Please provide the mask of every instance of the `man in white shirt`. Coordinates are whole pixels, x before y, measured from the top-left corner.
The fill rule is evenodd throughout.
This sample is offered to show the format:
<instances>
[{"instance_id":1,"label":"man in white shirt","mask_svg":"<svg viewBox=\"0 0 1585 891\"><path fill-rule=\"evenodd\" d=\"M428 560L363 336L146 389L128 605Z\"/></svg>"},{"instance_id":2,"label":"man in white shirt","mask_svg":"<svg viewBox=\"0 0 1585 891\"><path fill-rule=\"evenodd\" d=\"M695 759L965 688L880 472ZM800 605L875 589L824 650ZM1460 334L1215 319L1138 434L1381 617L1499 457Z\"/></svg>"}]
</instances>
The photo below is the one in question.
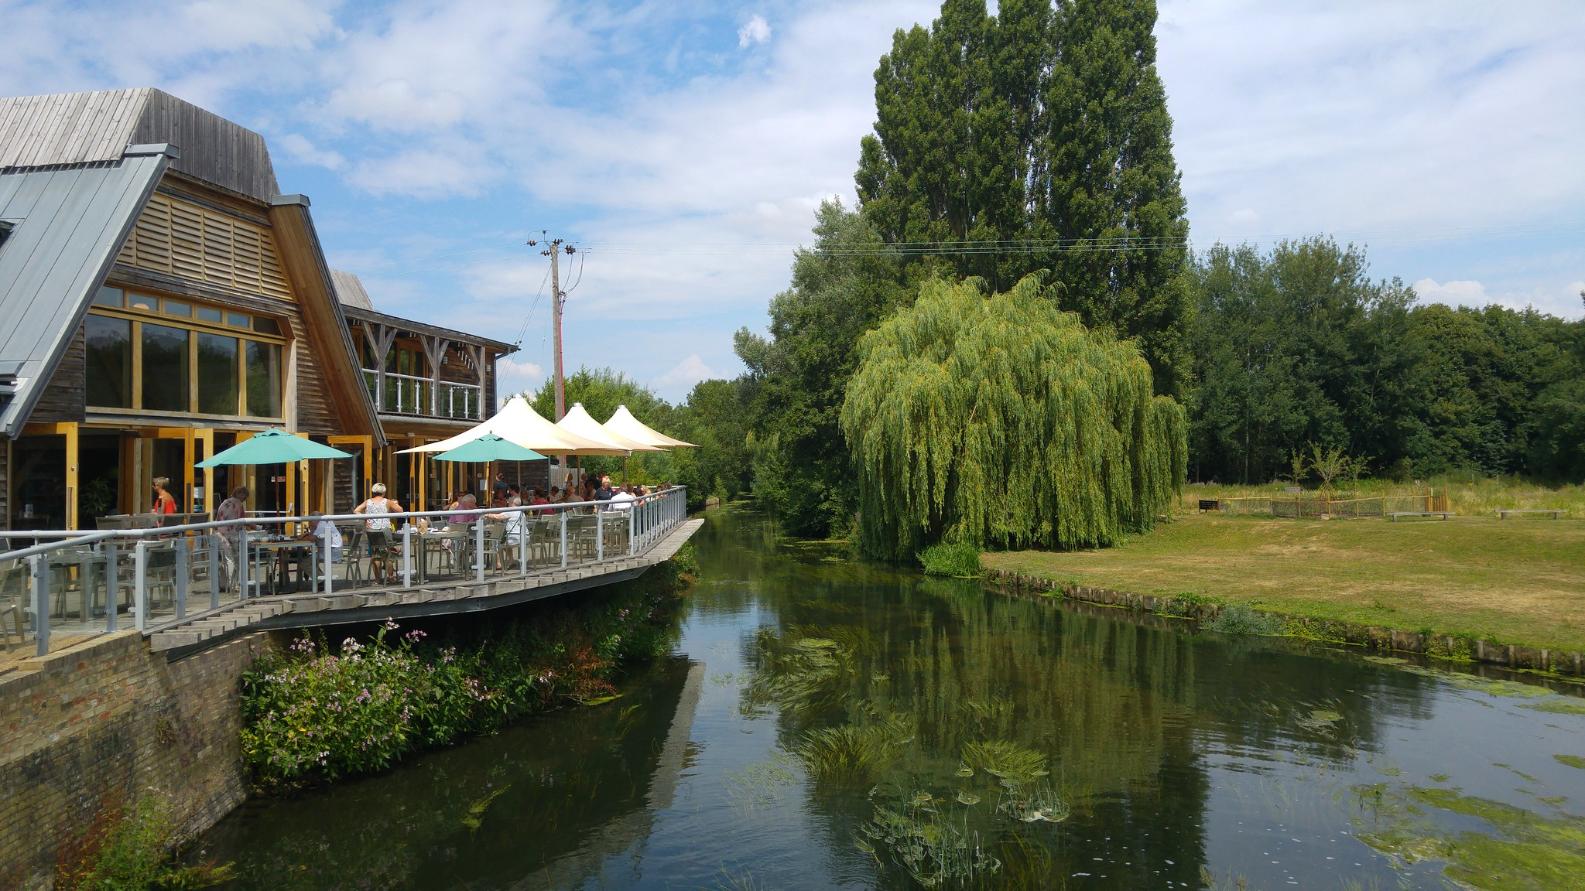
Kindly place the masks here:
<instances>
[{"instance_id":1,"label":"man in white shirt","mask_svg":"<svg viewBox=\"0 0 1585 891\"><path fill-rule=\"evenodd\" d=\"M622 488L613 493L610 499L610 509L615 510L628 510L632 506L631 502L636 501L635 497L631 492L629 486L623 486Z\"/></svg>"}]
</instances>

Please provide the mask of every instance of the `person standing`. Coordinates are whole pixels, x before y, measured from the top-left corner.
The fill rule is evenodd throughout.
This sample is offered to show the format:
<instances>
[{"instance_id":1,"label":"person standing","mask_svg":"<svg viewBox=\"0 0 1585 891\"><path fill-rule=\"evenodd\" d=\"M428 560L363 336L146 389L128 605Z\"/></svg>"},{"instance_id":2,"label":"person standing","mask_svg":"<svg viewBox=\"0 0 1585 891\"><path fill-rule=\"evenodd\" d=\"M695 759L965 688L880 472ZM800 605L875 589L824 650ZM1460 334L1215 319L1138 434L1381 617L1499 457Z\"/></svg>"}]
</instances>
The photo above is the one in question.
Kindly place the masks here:
<instances>
[{"instance_id":1,"label":"person standing","mask_svg":"<svg viewBox=\"0 0 1585 891\"><path fill-rule=\"evenodd\" d=\"M165 516L177 513L177 506L174 497L169 493L168 488L170 481L168 477L154 477L152 481L153 493L153 503L152 512L156 515L155 526L164 526Z\"/></svg>"},{"instance_id":2,"label":"person standing","mask_svg":"<svg viewBox=\"0 0 1585 891\"><path fill-rule=\"evenodd\" d=\"M403 507L399 503L386 497L386 486L382 483L375 483L371 488L371 496L353 509L355 513L366 515L365 525L367 534L371 574L389 584L395 584L395 569L392 563L392 521L386 514L403 512Z\"/></svg>"},{"instance_id":3,"label":"person standing","mask_svg":"<svg viewBox=\"0 0 1585 891\"><path fill-rule=\"evenodd\" d=\"M222 587L229 591L238 580L237 571L238 547L244 523L234 522L218 528L223 545L220 549L223 563L224 576ZM214 514L214 520L218 522L242 520L246 515L246 502L250 494L248 487L239 486L234 489L229 497L220 503Z\"/></svg>"}]
</instances>

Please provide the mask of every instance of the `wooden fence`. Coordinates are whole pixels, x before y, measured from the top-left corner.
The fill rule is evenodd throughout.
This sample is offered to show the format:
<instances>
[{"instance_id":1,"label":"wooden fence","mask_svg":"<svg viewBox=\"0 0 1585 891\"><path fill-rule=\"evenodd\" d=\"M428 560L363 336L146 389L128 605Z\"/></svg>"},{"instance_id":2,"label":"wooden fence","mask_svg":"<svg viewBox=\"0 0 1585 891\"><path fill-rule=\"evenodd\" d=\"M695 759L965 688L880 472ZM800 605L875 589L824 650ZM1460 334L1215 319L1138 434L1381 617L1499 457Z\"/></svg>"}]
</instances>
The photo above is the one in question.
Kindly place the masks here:
<instances>
[{"instance_id":1,"label":"wooden fence","mask_svg":"<svg viewBox=\"0 0 1585 891\"><path fill-rule=\"evenodd\" d=\"M1303 492L1297 493L1255 497L1218 499L1218 510L1233 514L1305 519L1325 517L1341 518L1384 517L1393 513L1444 512L1449 510L1447 494L1431 492L1358 497L1346 492L1332 493Z\"/></svg>"}]
</instances>

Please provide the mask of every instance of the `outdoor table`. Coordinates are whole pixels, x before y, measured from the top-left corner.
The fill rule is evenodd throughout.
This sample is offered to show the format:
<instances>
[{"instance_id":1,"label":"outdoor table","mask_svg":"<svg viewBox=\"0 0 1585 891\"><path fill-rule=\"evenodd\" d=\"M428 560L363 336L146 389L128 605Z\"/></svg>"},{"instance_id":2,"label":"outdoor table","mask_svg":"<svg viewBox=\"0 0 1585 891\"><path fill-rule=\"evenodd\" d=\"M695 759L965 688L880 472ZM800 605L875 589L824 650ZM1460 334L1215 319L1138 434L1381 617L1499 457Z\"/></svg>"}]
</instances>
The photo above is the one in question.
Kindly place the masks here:
<instances>
[{"instance_id":1,"label":"outdoor table","mask_svg":"<svg viewBox=\"0 0 1585 891\"><path fill-rule=\"evenodd\" d=\"M450 542L454 565L458 567L462 565L459 550L465 549L471 536L471 527L441 531L432 531L416 535L418 564L417 572L420 583L428 581L429 573L429 558L431 554L445 551L445 543Z\"/></svg>"},{"instance_id":2,"label":"outdoor table","mask_svg":"<svg viewBox=\"0 0 1585 891\"><path fill-rule=\"evenodd\" d=\"M254 565L267 569L273 560L275 568L273 576L277 582L283 580L287 573L288 562L300 552L306 550L310 552L311 591L317 589L319 580L319 538L314 538L306 540L287 538L254 540L250 539L249 543L254 549L253 557L263 557L264 552L272 552L270 557L257 560ZM271 594L281 593L275 589L281 585L273 583L269 586Z\"/></svg>"}]
</instances>

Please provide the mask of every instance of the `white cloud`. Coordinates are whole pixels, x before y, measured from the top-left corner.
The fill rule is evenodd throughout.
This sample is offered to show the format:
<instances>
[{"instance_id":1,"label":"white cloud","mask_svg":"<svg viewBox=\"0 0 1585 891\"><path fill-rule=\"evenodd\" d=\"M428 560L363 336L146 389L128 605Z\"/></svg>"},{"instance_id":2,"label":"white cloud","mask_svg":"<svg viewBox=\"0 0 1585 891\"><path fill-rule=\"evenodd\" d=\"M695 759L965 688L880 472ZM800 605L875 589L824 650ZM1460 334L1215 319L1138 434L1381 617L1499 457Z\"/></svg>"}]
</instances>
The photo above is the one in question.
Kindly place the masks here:
<instances>
[{"instance_id":1,"label":"white cloud","mask_svg":"<svg viewBox=\"0 0 1585 891\"><path fill-rule=\"evenodd\" d=\"M652 384L657 388L664 390L687 390L700 381L721 376L708 366L697 352L686 357L668 371L655 379Z\"/></svg>"},{"instance_id":2,"label":"white cloud","mask_svg":"<svg viewBox=\"0 0 1585 891\"><path fill-rule=\"evenodd\" d=\"M283 148L288 156L302 163L325 168L331 170L342 170L346 164L346 158L337 151L320 148L307 138L297 133L288 133L275 139L274 144Z\"/></svg>"},{"instance_id":3,"label":"white cloud","mask_svg":"<svg viewBox=\"0 0 1585 891\"><path fill-rule=\"evenodd\" d=\"M1413 287L1416 293L1422 300L1458 306L1482 306L1493 302L1487 293L1485 286L1480 281L1464 280L1455 280L1440 283L1430 278L1424 278L1414 282Z\"/></svg>"},{"instance_id":4,"label":"white cloud","mask_svg":"<svg viewBox=\"0 0 1585 891\"><path fill-rule=\"evenodd\" d=\"M1159 56L1196 242L1263 234L1266 238L1325 232L1375 245L1455 239L1534 223L1538 217L1570 214L1585 201L1585 182L1574 149L1585 141L1585 116L1576 110L1585 81L1577 50L1585 36L1585 18L1569 0L1525 3L1524 10L1480 3L1272 4L1251 0L1163 2L1158 33ZM1237 211L1259 207L1261 232L1247 233Z\"/></svg>"},{"instance_id":5,"label":"white cloud","mask_svg":"<svg viewBox=\"0 0 1585 891\"><path fill-rule=\"evenodd\" d=\"M509 396L534 389L544 378L543 368L536 363L507 356L498 359L496 365L498 401L503 402Z\"/></svg>"},{"instance_id":6,"label":"white cloud","mask_svg":"<svg viewBox=\"0 0 1585 891\"><path fill-rule=\"evenodd\" d=\"M469 148L460 145L451 150L438 147L405 150L380 158L359 161L353 164L348 175L348 182L374 195L398 194L421 198L444 198L479 195L486 184L496 177L493 167Z\"/></svg>"},{"instance_id":7,"label":"white cloud","mask_svg":"<svg viewBox=\"0 0 1585 891\"><path fill-rule=\"evenodd\" d=\"M761 15L755 14L737 31L739 48L745 48L755 44L762 44L768 41L771 35L771 27L765 18Z\"/></svg>"},{"instance_id":8,"label":"white cloud","mask_svg":"<svg viewBox=\"0 0 1585 891\"><path fill-rule=\"evenodd\" d=\"M1421 300L1457 306L1478 307L1494 304L1517 310L1531 309L1567 318L1578 318L1581 314L1581 292L1585 290L1585 281L1578 281L1554 287L1540 287L1527 291L1490 292L1485 284L1476 280L1455 280L1439 282L1431 278L1423 278L1412 283L1414 290Z\"/></svg>"}]
</instances>

